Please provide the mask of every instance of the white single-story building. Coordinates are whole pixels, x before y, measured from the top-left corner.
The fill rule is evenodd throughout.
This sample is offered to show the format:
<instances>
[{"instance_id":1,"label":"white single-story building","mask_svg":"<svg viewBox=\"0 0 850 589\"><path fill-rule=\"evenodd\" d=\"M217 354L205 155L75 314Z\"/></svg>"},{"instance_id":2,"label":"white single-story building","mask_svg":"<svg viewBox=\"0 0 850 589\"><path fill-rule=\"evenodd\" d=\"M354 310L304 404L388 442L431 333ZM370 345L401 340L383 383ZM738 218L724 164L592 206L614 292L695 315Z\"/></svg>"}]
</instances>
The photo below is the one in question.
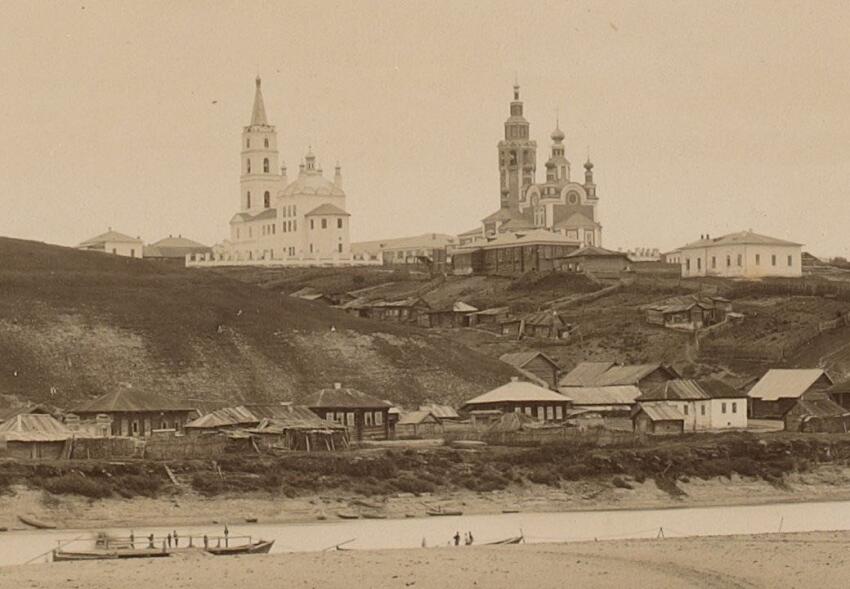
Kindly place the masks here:
<instances>
[{"instance_id":1,"label":"white single-story building","mask_svg":"<svg viewBox=\"0 0 850 589\"><path fill-rule=\"evenodd\" d=\"M758 234L749 230L713 238L708 235L701 236L700 240L688 244L680 248L680 261L682 277L697 277L712 276L737 278L786 277L800 277L802 273L802 244Z\"/></svg>"},{"instance_id":2,"label":"white single-story building","mask_svg":"<svg viewBox=\"0 0 850 589\"><path fill-rule=\"evenodd\" d=\"M748 423L747 416L747 398L745 394L720 381L711 379L703 380L676 379L653 387L638 398L638 402L643 406L661 405L674 407L681 412L684 418L684 431L698 431L740 428L746 428Z\"/></svg>"},{"instance_id":3,"label":"white single-story building","mask_svg":"<svg viewBox=\"0 0 850 589\"><path fill-rule=\"evenodd\" d=\"M138 237L134 238L116 231L110 227L108 231L104 233L82 242L77 247L77 249L102 252L120 256L135 258L142 258L143 254L144 242Z\"/></svg>"}]
</instances>

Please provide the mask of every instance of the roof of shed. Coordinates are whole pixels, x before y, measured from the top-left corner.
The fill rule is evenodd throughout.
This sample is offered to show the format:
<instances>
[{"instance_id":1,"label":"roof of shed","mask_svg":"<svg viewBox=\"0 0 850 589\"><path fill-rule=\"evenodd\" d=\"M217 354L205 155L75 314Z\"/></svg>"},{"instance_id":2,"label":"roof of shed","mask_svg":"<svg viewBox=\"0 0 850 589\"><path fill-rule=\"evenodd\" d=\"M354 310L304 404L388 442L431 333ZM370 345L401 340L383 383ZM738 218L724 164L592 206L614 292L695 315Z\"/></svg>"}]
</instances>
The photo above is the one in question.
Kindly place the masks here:
<instances>
[{"instance_id":1,"label":"roof of shed","mask_svg":"<svg viewBox=\"0 0 850 589\"><path fill-rule=\"evenodd\" d=\"M458 419L460 416L454 408L448 405L430 404L420 405L419 410L422 411L427 411L439 419Z\"/></svg>"},{"instance_id":2,"label":"roof of shed","mask_svg":"<svg viewBox=\"0 0 850 589\"><path fill-rule=\"evenodd\" d=\"M102 413L125 412L161 411L189 411L194 409L188 403L167 399L138 390L122 388L105 394L76 407L70 412L75 413Z\"/></svg>"},{"instance_id":3,"label":"roof of shed","mask_svg":"<svg viewBox=\"0 0 850 589\"><path fill-rule=\"evenodd\" d=\"M824 376L829 377L822 369L771 369L758 381L748 393L749 397L766 401L774 401L784 398L798 398L805 392L819 379Z\"/></svg>"},{"instance_id":4,"label":"roof of shed","mask_svg":"<svg viewBox=\"0 0 850 589\"><path fill-rule=\"evenodd\" d=\"M522 368L537 357L541 357L556 368L559 366L557 364L552 358L540 351L524 351L526 352L505 353L498 358L502 361L518 368Z\"/></svg>"},{"instance_id":5,"label":"roof of shed","mask_svg":"<svg viewBox=\"0 0 850 589\"><path fill-rule=\"evenodd\" d=\"M635 385L614 385L616 386L594 387L590 386L586 387L563 387L562 391L572 399L574 405L632 405L642 393Z\"/></svg>"},{"instance_id":6,"label":"roof of shed","mask_svg":"<svg viewBox=\"0 0 850 589\"><path fill-rule=\"evenodd\" d=\"M645 413L652 421L684 421L684 415L674 406L666 404L661 404L645 405L641 404L638 413L641 412Z\"/></svg>"},{"instance_id":7,"label":"roof of shed","mask_svg":"<svg viewBox=\"0 0 850 589\"><path fill-rule=\"evenodd\" d=\"M393 407L391 403L377 398L352 388L324 388L304 399L302 404L311 408L347 408L380 409Z\"/></svg>"},{"instance_id":8,"label":"roof of shed","mask_svg":"<svg viewBox=\"0 0 850 589\"><path fill-rule=\"evenodd\" d=\"M415 411L407 412L401 414L397 425L416 425L427 422L435 423L439 421L437 419L430 411L424 410L417 410Z\"/></svg>"},{"instance_id":9,"label":"roof of shed","mask_svg":"<svg viewBox=\"0 0 850 589\"><path fill-rule=\"evenodd\" d=\"M615 362L581 362L567 374L562 377L559 384L563 386L571 387L576 386L591 386L599 377L603 373L613 366Z\"/></svg>"},{"instance_id":10,"label":"roof of shed","mask_svg":"<svg viewBox=\"0 0 850 589\"><path fill-rule=\"evenodd\" d=\"M42 442L63 441L73 437L74 433L63 424L50 415L44 414L20 414L0 424L0 434L6 441L29 442Z\"/></svg>"}]
</instances>

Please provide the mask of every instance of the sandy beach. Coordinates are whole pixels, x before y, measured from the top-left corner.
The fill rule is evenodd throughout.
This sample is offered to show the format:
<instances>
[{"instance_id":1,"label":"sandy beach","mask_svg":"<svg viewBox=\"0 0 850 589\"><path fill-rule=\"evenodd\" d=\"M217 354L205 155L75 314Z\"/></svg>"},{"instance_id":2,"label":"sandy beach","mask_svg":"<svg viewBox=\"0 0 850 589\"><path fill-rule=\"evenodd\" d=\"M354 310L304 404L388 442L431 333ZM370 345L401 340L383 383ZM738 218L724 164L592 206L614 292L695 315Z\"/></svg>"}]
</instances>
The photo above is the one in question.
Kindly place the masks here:
<instances>
[{"instance_id":1,"label":"sandy beach","mask_svg":"<svg viewBox=\"0 0 850 589\"><path fill-rule=\"evenodd\" d=\"M765 588L846 587L850 572L850 532L820 532L812 533L618 541L490 547L434 548L376 551L343 551L234 557L213 557L197 553L169 559L40 564L10 567L0 570L0 582L5 587L92 589L148 589L259 587L349 588L354 586L378 589L468 587L506 588L521 587L549 588L576 587L588 588L635 587Z\"/></svg>"}]
</instances>

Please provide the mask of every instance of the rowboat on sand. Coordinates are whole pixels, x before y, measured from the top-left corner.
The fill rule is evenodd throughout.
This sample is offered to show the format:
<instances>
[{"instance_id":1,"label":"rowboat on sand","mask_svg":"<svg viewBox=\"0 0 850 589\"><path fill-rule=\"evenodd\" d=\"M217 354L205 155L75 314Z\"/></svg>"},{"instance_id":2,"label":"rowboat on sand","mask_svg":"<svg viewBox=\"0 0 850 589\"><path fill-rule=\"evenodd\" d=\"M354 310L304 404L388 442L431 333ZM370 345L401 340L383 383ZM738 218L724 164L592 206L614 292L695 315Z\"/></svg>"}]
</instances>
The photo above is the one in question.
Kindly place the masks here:
<instances>
[{"instance_id":1,"label":"rowboat on sand","mask_svg":"<svg viewBox=\"0 0 850 589\"><path fill-rule=\"evenodd\" d=\"M54 524L40 520L34 517L25 515L20 515L20 514L16 517L23 523L35 528L42 529L55 529L57 526Z\"/></svg>"},{"instance_id":2,"label":"rowboat on sand","mask_svg":"<svg viewBox=\"0 0 850 589\"><path fill-rule=\"evenodd\" d=\"M106 549L97 548L89 550L73 551L58 549L52 552L54 562L145 558L167 557L177 553L185 553L196 550L219 556L251 554L265 554L269 552L275 541L258 540L253 542L231 546L210 546L206 548L175 548L171 549L145 548L128 548Z\"/></svg>"},{"instance_id":3,"label":"rowboat on sand","mask_svg":"<svg viewBox=\"0 0 850 589\"><path fill-rule=\"evenodd\" d=\"M456 510L440 508L434 508L436 509L431 509L426 512L428 516L459 516L464 513L460 510Z\"/></svg>"},{"instance_id":4,"label":"rowboat on sand","mask_svg":"<svg viewBox=\"0 0 850 589\"><path fill-rule=\"evenodd\" d=\"M518 544L524 542L524 537L522 535L508 538L496 541L488 542L483 543L482 545L509 545Z\"/></svg>"}]
</instances>

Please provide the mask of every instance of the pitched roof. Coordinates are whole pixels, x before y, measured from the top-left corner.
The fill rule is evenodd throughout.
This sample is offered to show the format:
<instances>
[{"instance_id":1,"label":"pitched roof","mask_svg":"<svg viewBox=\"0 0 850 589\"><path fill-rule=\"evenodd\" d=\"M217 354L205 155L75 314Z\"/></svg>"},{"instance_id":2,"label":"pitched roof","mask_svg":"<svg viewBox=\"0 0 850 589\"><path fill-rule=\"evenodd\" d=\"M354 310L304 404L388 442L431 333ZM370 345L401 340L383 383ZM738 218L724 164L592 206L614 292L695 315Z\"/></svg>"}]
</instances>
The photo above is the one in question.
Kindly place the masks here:
<instances>
[{"instance_id":1,"label":"pitched roof","mask_svg":"<svg viewBox=\"0 0 850 589\"><path fill-rule=\"evenodd\" d=\"M200 243L180 236L176 238L169 236L150 245L146 245L143 250L144 257L177 258L183 258L186 254L193 253L206 253L212 251L211 248Z\"/></svg>"},{"instance_id":2,"label":"pitched roof","mask_svg":"<svg viewBox=\"0 0 850 589\"><path fill-rule=\"evenodd\" d=\"M620 366L613 366L599 376L593 384L600 386L636 384L657 370L664 367L659 363L644 364Z\"/></svg>"},{"instance_id":3,"label":"pitched roof","mask_svg":"<svg viewBox=\"0 0 850 589\"><path fill-rule=\"evenodd\" d=\"M620 385L616 386L596 387L589 386L569 387L563 387L562 392L570 396L574 405L633 405L641 393L640 389L633 385Z\"/></svg>"},{"instance_id":4,"label":"pitched roof","mask_svg":"<svg viewBox=\"0 0 850 589\"><path fill-rule=\"evenodd\" d=\"M711 398L707 392L703 389L697 381L690 379L677 379L653 385L641 394L640 401L675 400L707 400Z\"/></svg>"},{"instance_id":5,"label":"pitched roof","mask_svg":"<svg viewBox=\"0 0 850 589\"><path fill-rule=\"evenodd\" d=\"M700 248L717 246L740 245L772 245L801 246L801 244L755 233L749 230L735 233L731 233L717 238L701 239L687 244L680 249Z\"/></svg>"},{"instance_id":6,"label":"pitched roof","mask_svg":"<svg viewBox=\"0 0 850 589\"><path fill-rule=\"evenodd\" d=\"M645 405L641 404L635 414L642 412L646 414L652 421L684 421L684 415L675 406L667 404L659 404Z\"/></svg>"},{"instance_id":7,"label":"pitched roof","mask_svg":"<svg viewBox=\"0 0 850 589\"><path fill-rule=\"evenodd\" d=\"M534 384L517 380L512 381L467 401L463 403L465 407L482 404L510 402L530 402L534 401L553 402L566 402L571 400L569 397Z\"/></svg>"},{"instance_id":8,"label":"pitched roof","mask_svg":"<svg viewBox=\"0 0 850 589\"><path fill-rule=\"evenodd\" d=\"M558 312L553 310L543 310L526 314L522 319L526 325L539 326L567 326L568 324Z\"/></svg>"},{"instance_id":9,"label":"pitched roof","mask_svg":"<svg viewBox=\"0 0 850 589\"><path fill-rule=\"evenodd\" d=\"M510 308L506 306L504 307L498 307L490 308L474 312L471 314L478 315L487 315L485 316L498 315L510 312Z\"/></svg>"},{"instance_id":10,"label":"pitched roof","mask_svg":"<svg viewBox=\"0 0 850 589\"><path fill-rule=\"evenodd\" d=\"M20 414L0 424L0 436L7 441L30 442L42 442L63 441L74 437L74 433L63 424L51 416L44 414Z\"/></svg>"},{"instance_id":11,"label":"pitched roof","mask_svg":"<svg viewBox=\"0 0 850 589\"><path fill-rule=\"evenodd\" d=\"M303 400L302 404L311 408L349 408L380 409L392 407L392 403L377 398L352 388L335 387L333 388L326 388L322 389Z\"/></svg>"},{"instance_id":12,"label":"pitched roof","mask_svg":"<svg viewBox=\"0 0 850 589\"><path fill-rule=\"evenodd\" d=\"M469 236L482 235L483 237L483 231L481 227L476 227L476 228L456 234L460 237L465 237Z\"/></svg>"},{"instance_id":13,"label":"pitched roof","mask_svg":"<svg viewBox=\"0 0 850 589\"><path fill-rule=\"evenodd\" d=\"M575 257L616 257L629 259L626 253L609 250L596 246L585 246L567 255L568 258Z\"/></svg>"},{"instance_id":14,"label":"pitched roof","mask_svg":"<svg viewBox=\"0 0 850 589\"><path fill-rule=\"evenodd\" d=\"M850 414L850 412L835 402L825 393L814 394L798 399L796 404L798 409L807 417L836 417Z\"/></svg>"},{"instance_id":15,"label":"pitched roof","mask_svg":"<svg viewBox=\"0 0 850 589\"><path fill-rule=\"evenodd\" d=\"M478 309L462 301L458 301L453 304L452 311L459 313L466 313L477 312Z\"/></svg>"},{"instance_id":16,"label":"pitched roof","mask_svg":"<svg viewBox=\"0 0 850 589\"><path fill-rule=\"evenodd\" d=\"M614 362L589 362L585 361L580 363L568 373L560 379L559 386L569 387L580 386L590 386L594 384L602 373L614 366Z\"/></svg>"},{"instance_id":17,"label":"pitched roof","mask_svg":"<svg viewBox=\"0 0 850 589\"><path fill-rule=\"evenodd\" d=\"M460 417L456 410L452 407L447 405L428 404L426 405L420 405L419 410L423 411L427 411L439 419L457 419Z\"/></svg>"},{"instance_id":18,"label":"pitched roof","mask_svg":"<svg viewBox=\"0 0 850 589\"><path fill-rule=\"evenodd\" d=\"M518 212L512 209L506 208L502 208L482 219L482 223L485 223L497 221L508 221L508 220L521 218Z\"/></svg>"},{"instance_id":19,"label":"pitched roof","mask_svg":"<svg viewBox=\"0 0 850 589\"><path fill-rule=\"evenodd\" d=\"M12 408L7 408L0 410L0 423L22 414L52 414L55 412L43 405L31 403L26 405Z\"/></svg>"},{"instance_id":20,"label":"pitched roof","mask_svg":"<svg viewBox=\"0 0 850 589\"><path fill-rule=\"evenodd\" d=\"M518 368L522 368L537 357L541 357L548 362L557 368L558 364L550 357L541 351L524 351L526 352L505 353L498 358L502 361Z\"/></svg>"},{"instance_id":21,"label":"pitched roof","mask_svg":"<svg viewBox=\"0 0 850 589\"><path fill-rule=\"evenodd\" d=\"M325 203L308 212L305 216L320 216L327 215L346 216L350 216L350 214L334 204L329 203Z\"/></svg>"},{"instance_id":22,"label":"pitched roof","mask_svg":"<svg viewBox=\"0 0 850 589\"><path fill-rule=\"evenodd\" d=\"M71 413L103 413L126 412L159 411L188 411L194 409L187 403L167 399L138 390L121 388L84 403L74 408Z\"/></svg>"},{"instance_id":23,"label":"pitched roof","mask_svg":"<svg viewBox=\"0 0 850 589\"><path fill-rule=\"evenodd\" d=\"M774 401L784 398L798 398L819 379L825 376L830 379L822 369L771 369L758 381L748 393L749 397L766 401Z\"/></svg>"},{"instance_id":24,"label":"pitched roof","mask_svg":"<svg viewBox=\"0 0 850 589\"><path fill-rule=\"evenodd\" d=\"M288 404L286 405L279 405L280 409L274 410L274 417L265 417L261 419L259 425L253 431L260 433L281 433L287 430L298 429L345 430L345 425L321 418L307 407Z\"/></svg>"},{"instance_id":25,"label":"pitched roof","mask_svg":"<svg viewBox=\"0 0 850 589\"><path fill-rule=\"evenodd\" d=\"M77 247L81 248L86 247L101 246L108 242L128 242L137 243L142 241L138 238L134 238L127 235L110 229L110 230L80 243Z\"/></svg>"}]
</instances>

